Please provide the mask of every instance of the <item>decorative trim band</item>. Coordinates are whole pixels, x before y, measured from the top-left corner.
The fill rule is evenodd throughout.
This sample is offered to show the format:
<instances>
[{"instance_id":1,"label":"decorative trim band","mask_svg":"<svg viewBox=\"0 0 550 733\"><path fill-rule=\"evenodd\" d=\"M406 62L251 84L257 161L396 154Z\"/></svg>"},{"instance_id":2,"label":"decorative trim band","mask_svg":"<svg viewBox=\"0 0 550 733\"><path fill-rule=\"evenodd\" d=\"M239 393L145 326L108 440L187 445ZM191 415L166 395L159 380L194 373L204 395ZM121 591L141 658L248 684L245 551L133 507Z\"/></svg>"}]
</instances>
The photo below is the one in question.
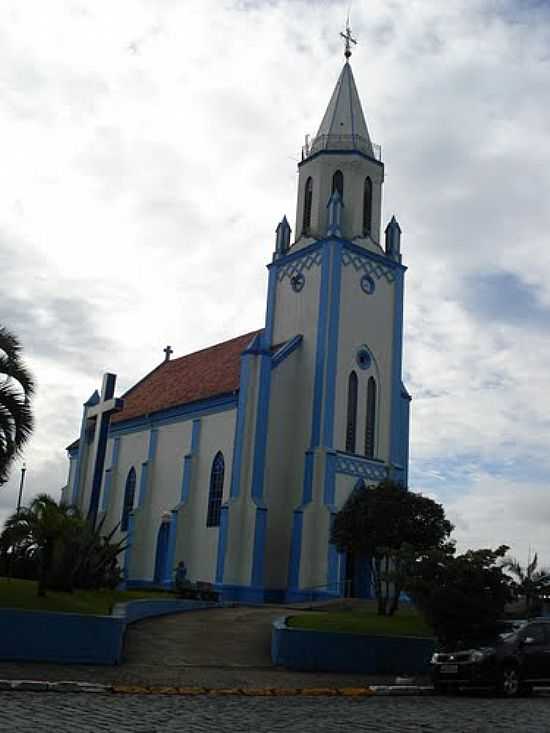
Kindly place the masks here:
<instances>
[{"instance_id":1,"label":"decorative trim band","mask_svg":"<svg viewBox=\"0 0 550 733\"><path fill-rule=\"evenodd\" d=\"M372 461L368 459L337 453L335 469L336 473L344 474L374 481L381 481L388 478L388 469L387 465Z\"/></svg>"}]
</instances>

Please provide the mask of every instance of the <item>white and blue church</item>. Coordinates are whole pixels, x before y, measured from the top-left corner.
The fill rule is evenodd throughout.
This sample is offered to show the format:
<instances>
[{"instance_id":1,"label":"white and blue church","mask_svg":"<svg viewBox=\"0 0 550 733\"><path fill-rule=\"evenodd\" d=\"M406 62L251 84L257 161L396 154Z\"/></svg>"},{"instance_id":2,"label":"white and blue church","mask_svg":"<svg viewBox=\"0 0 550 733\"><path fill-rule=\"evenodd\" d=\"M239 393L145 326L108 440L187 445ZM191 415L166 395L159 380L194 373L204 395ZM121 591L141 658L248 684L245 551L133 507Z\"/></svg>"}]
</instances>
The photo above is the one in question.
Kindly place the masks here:
<instances>
[{"instance_id":1,"label":"white and blue church","mask_svg":"<svg viewBox=\"0 0 550 733\"><path fill-rule=\"evenodd\" d=\"M277 227L274 252L268 270L266 319L263 328L180 358L172 358L169 346L161 363L123 395L116 396L116 375L105 374L101 390L85 401L79 439L67 448L71 465L63 499L78 506L89 519L127 539L122 565L127 587L171 586L178 561L185 561L189 579L213 583L227 601L282 602L339 596L351 585L353 594L367 598L371 592L368 560L339 554L329 541L332 519L358 484L373 485L388 477L407 486L410 397L402 381L404 267L402 263L400 226L393 216L382 235L381 209L384 168L380 148L372 143L349 61L349 41L346 59L316 136L305 145L299 165L295 237L285 216Z\"/></svg>"}]
</instances>

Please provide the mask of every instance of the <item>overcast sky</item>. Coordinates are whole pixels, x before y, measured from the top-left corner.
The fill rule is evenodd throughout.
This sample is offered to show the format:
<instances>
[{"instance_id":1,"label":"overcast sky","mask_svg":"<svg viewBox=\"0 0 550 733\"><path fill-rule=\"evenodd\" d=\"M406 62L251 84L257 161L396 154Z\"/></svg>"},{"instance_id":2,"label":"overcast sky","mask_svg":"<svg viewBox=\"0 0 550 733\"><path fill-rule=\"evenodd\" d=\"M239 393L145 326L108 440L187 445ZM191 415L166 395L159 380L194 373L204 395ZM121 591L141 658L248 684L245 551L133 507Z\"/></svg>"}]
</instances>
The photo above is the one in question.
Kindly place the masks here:
<instances>
[{"instance_id":1,"label":"overcast sky","mask_svg":"<svg viewBox=\"0 0 550 733\"><path fill-rule=\"evenodd\" d=\"M78 435L83 401L99 386L104 370L117 372L119 394L161 361L166 343L180 355L262 326L265 312L266 270L274 246L274 228L284 213L294 222L297 159L305 133L315 133L343 63L341 39L349 1L143 0L4 0L0 24L0 322L18 334L39 387L35 403L37 428L25 454L28 467L26 498L41 490L58 494L68 472L64 447ZM412 396L411 487L443 502L461 548L508 544L523 562L531 546L550 565L550 206L550 1L520 0L354 0L350 23L359 42L351 62L373 140L381 144L386 167L384 221L396 213L403 229L403 254L407 266L405 379ZM16 505L19 464L0 493L0 520Z\"/></svg>"}]
</instances>

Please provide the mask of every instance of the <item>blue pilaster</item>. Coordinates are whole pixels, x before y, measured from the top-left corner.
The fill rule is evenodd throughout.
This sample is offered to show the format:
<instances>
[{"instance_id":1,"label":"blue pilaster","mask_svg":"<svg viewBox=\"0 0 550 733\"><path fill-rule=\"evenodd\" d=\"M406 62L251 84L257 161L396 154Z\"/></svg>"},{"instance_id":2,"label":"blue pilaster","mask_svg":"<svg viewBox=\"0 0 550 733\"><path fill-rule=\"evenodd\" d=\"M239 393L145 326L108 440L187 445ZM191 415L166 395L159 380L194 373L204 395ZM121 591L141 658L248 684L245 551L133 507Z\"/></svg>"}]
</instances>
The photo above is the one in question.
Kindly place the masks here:
<instances>
[{"instance_id":1,"label":"blue pilaster","mask_svg":"<svg viewBox=\"0 0 550 733\"><path fill-rule=\"evenodd\" d=\"M142 462L142 466L140 480L140 485L138 507L140 508L145 505L149 484L150 471L155 458L158 439L158 431L156 428L152 428L149 433L149 443L147 461Z\"/></svg>"},{"instance_id":2,"label":"blue pilaster","mask_svg":"<svg viewBox=\"0 0 550 733\"><path fill-rule=\"evenodd\" d=\"M328 329L326 386L325 390L323 441L325 446L332 447L333 442L337 364L340 310L342 251L342 241L335 241L332 246L332 257L330 299L330 312Z\"/></svg>"},{"instance_id":3,"label":"blue pilaster","mask_svg":"<svg viewBox=\"0 0 550 733\"><path fill-rule=\"evenodd\" d=\"M254 539L253 560L251 576L251 585L254 587L263 587L264 581L265 554L267 522L267 508L258 506L256 510Z\"/></svg>"},{"instance_id":4,"label":"blue pilaster","mask_svg":"<svg viewBox=\"0 0 550 733\"><path fill-rule=\"evenodd\" d=\"M175 570L175 554L177 533L178 515L177 509L171 512L171 518L169 530L167 553L162 584L168 588L172 586L174 570Z\"/></svg>"},{"instance_id":5,"label":"blue pilaster","mask_svg":"<svg viewBox=\"0 0 550 733\"><path fill-rule=\"evenodd\" d=\"M394 309L393 332L392 367L391 427L390 444L390 463L393 478L401 479L403 474L403 452L401 443L404 438L401 427L403 419L402 412L402 361L403 339L403 311L404 289L404 272L400 268L396 273L394 284Z\"/></svg>"},{"instance_id":6,"label":"blue pilaster","mask_svg":"<svg viewBox=\"0 0 550 733\"><path fill-rule=\"evenodd\" d=\"M329 244L325 242L323 248L321 268L321 280L319 298L315 368L310 448L315 449L320 442L323 394L325 358L327 337L326 328L328 313L328 300L330 269L330 251Z\"/></svg>"},{"instance_id":7,"label":"blue pilaster","mask_svg":"<svg viewBox=\"0 0 550 733\"><path fill-rule=\"evenodd\" d=\"M104 487L101 508L102 512L106 512L108 510L112 488L113 476L117 469L120 446L120 438L115 438L113 442L113 448L110 467L106 470L105 475Z\"/></svg>"}]
</instances>

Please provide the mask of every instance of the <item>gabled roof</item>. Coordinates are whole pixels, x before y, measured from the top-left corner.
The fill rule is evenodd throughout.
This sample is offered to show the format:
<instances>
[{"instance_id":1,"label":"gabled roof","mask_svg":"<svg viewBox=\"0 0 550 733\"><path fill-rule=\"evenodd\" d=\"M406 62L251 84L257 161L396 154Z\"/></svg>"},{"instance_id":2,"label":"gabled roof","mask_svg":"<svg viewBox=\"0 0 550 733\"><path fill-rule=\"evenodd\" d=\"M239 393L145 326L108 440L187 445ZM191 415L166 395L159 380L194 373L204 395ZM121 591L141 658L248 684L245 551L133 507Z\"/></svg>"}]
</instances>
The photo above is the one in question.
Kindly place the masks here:
<instances>
[{"instance_id":1,"label":"gabled roof","mask_svg":"<svg viewBox=\"0 0 550 733\"><path fill-rule=\"evenodd\" d=\"M341 72L313 144L313 149L330 147L333 141L339 149L346 148L367 148L367 152L372 155L372 144L350 64L346 62Z\"/></svg>"},{"instance_id":2,"label":"gabled roof","mask_svg":"<svg viewBox=\"0 0 550 733\"><path fill-rule=\"evenodd\" d=\"M116 423L162 410L237 391L239 387L240 377L240 357L258 331L254 331L182 357L163 362L123 395L124 406L122 410L111 417L111 422Z\"/></svg>"}]
</instances>

